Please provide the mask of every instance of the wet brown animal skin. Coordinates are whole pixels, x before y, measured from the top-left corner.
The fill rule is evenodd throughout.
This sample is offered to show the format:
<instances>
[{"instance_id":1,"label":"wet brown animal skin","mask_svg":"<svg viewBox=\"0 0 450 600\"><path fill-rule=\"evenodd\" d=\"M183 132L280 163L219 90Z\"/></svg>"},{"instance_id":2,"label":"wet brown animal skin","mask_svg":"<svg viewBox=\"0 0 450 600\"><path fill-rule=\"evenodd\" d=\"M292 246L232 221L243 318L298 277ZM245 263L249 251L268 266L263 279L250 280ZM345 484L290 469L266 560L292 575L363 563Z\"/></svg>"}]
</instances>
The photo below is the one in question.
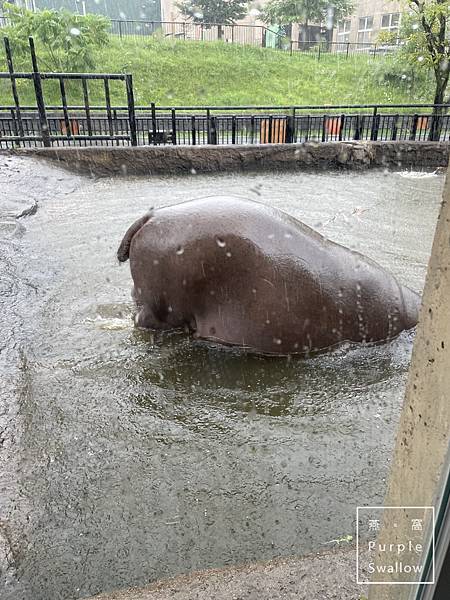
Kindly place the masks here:
<instances>
[{"instance_id":1,"label":"wet brown animal skin","mask_svg":"<svg viewBox=\"0 0 450 600\"><path fill-rule=\"evenodd\" d=\"M330 241L296 219L276 209L257 202L235 197L208 197L158 209L143 217L129 228L117 252L122 263L129 257L137 307L136 324L140 327L160 330L188 327L198 338L241 347L262 354L306 354L327 349L344 341L363 342L378 342L390 339L417 323L420 298L416 293L401 284L377 263L360 254Z\"/></svg>"}]
</instances>

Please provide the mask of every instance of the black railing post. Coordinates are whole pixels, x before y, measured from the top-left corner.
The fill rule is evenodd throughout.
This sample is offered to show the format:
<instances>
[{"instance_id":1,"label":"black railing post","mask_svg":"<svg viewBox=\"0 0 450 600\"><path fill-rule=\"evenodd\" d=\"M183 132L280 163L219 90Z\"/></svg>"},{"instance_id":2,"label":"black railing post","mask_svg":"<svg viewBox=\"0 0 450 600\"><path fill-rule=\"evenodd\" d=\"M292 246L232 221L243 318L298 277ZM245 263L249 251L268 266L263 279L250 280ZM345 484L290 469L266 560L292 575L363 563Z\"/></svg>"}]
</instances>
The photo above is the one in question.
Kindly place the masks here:
<instances>
[{"instance_id":1,"label":"black railing post","mask_svg":"<svg viewBox=\"0 0 450 600\"><path fill-rule=\"evenodd\" d=\"M293 42L294 41L290 40L290 56L294 55L293 54Z\"/></svg>"},{"instance_id":2,"label":"black railing post","mask_svg":"<svg viewBox=\"0 0 450 600\"><path fill-rule=\"evenodd\" d=\"M107 77L103 78L105 97L106 109L108 124L110 138L113 139L114 137L114 126L111 105L109 82Z\"/></svg>"},{"instance_id":3,"label":"black railing post","mask_svg":"<svg viewBox=\"0 0 450 600\"><path fill-rule=\"evenodd\" d=\"M254 115L251 115L250 121L251 129L251 144L254 144L255 130L255 119Z\"/></svg>"},{"instance_id":4,"label":"black railing post","mask_svg":"<svg viewBox=\"0 0 450 600\"><path fill-rule=\"evenodd\" d=\"M378 137L379 126L379 122L378 107L375 107L373 111L372 122L371 133L370 140L372 141L376 141Z\"/></svg>"},{"instance_id":5,"label":"black railing post","mask_svg":"<svg viewBox=\"0 0 450 600\"><path fill-rule=\"evenodd\" d=\"M8 38L4 36L4 43L6 56L8 67L9 72L11 76L11 88L15 106L15 110L18 128L18 135L23 138L24 135L23 124L21 116L20 103L18 94L17 89L16 80L14 76L14 71L12 55Z\"/></svg>"},{"instance_id":6,"label":"black railing post","mask_svg":"<svg viewBox=\"0 0 450 600\"><path fill-rule=\"evenodd\" d=\"M209 144L211 143L210 138L211 140L211 132L210 113L210 109L207 109L206 112L206 116L207 136L207 144Z\"/></svg>"},{"instance_id":7,"label":"black railing post","mask_svg":"<svg viewBox=\"0 0 450 600\"><path fill-rule=\"evenodd\" d=\"M306 128L305 141L307 142L309 139L310 130L311 126L311 119L309 113L306 117Z\"/></svg>"},{"instance_id":8,"label":"black railing post","mask_svg":"<svg viewBox=\"0 0 450 600\"><path fill-rule=\"evenodd\" d=\"M137 128L135 110L135 106L132 76L131 74L127 74L125 77L128 111L128 115L130 135L130 141L132 146L137 146Z\"/></svg>"},{"instance_id":9,"label":"black railing post","mask_svg":"<svg viewBox=\"0 0 450 600\"><path fill-rule=\"evenodd\" d=\"M210 139L209 143L212 144L217 145L217 134L216 121L216 117L211 115L210 120Z\"/></svg>"},{"instance_id":10,"label":"black railing post","mask_svg":"<svg viewBox=\"0 0 450 600\"><path fill-rule=\"evenodd\" d=\"M343 133L345 130L345 122L346 118L344 114L342 114L340 118L338 136L339 141L343 141Z\"/></svg>"},{"instance_id":11,"label":"black railing post","mask_svg":"<svg viewBox=\"0 0 450 600\"><path fill-rule=\"evenodd\" d=\"M192 141L192 145L196 145L196 120L194 115L192 115L191 118L191 127Z\"/></svg>"},{"instance_id":12,"label":"black railing post","mask_svg":"<svg viewBox=\"0 0 450 600\"><path fill-rule=\"evenodd\" d=\"M394 141L397 140L398 126L398 122L399 116L397 113L394 117L392 128L392 134L391 138L393 142Z\"/></svg>"},{"instance_id":13,"label":"black railing post","mask_svg":"<svg viewBox=\"0 0 450 600\"><path fill-rule=\"evenodd\" d=\"M88 133L88 136L91 137L92 135L92 124L90 111L89 96L87 81L84 77L82 80L83 97L86 117Z\"/></svg>"},{"instance_id":14,"label":"black railing post","mask_svg":"<svg viewBox=\"0 0 450 600\"><path fill-rule=\"evenodd\" d=\"M268 130L267 143L271 144L272 142L273 121L273 116L271 115L269 116L268 125Z\"/></svg>"},{"instance_id":15,"label":"black railing post","mask_svg":"<svg viewBox=\"0 0 450 600\"><path fill-rule=\"evenodd\" d=\"M67 138L70 139L72 136L71 125L67 105L67 101L64 82L64 78L60 77L59 79L61 99L62 103L64 119Z\"/></svg>"},{"instance_id":16,"label":"black railing post","mask_svg":"<svg viewBox=\"0 0 450 600\"><path fill-rule=\"evenodd\" d=\"M186 40L186 24L187 23L183 22L183 39Z\"/></svg>"},{"instance_id":17,"label":"black railing post","mask_svg":"<svg viewBox=\"0 0 450 600\"><path fill-rule=\"evenodd\" d=\"M286 143L293 143L294 141L294 137L295 115L295 108L292 109L292 114L287 116L286 123L286 140L285 138Z\"/></svg>"},{"instance_id":18,"label":"black railing post","mask_svg":"<svg viewBox=\"0 0 450 600\"><path fill-rule=\"evenodd\" d=\"M151 113L152 129L153 145L157 145L158 141L157 140L157 130L156 113L156 109L155 104L153 101L151 104Z\"/></svg>"},{"instance_id":19,"label":"black railing post","mask_svg":"<svg viewBox=\"0 0 450 600\"><path fill-rule=\"evenodd\" d=\"M325 115L323 115L322 122L322 134L321 141L324 142L326 141L327 137L327 133L326 128L328 120L327 116Z\"/></svg>"},{"instance_id":20,"label":"black railing post","mask_svg":"<svg viewBox=\"0 0 450 600\"><path fill-rule=\"evenodd\" d=\"M346 54L346 58L350 57L349 56L349 50L350 44L351 43L347 42Z\"/></svg>"},{"instance_id":21,"label":"black railing post","mask_svg":"<svg viewBox=\"0 0 450 600\"><path fill-rule=\"evenodd\" d=\"M234 43L235 39L235 34L234 36L235 27L233 23L231 26L231 35L232 43Z\"/></svg>"},{"instance_id":22,"label":"black railing post","mask_svg":"<svg viewBox=\"0 0 450 600\"><path fill-rule=\"evenodd\" d=\"M410 135L410 140L413 141L416 139L417 128L418 124L418 114L415 114L413 117L413 122L412 129Z\"/></svg>"},{"instance_id":23,"label":"black railing post","mask_svg":"<svg viewBox=\"0 0 450 600\"><path fill-rule=\"evenodd\" d=\"M431 121L430 128L428 136L428 141L439 141L441 136L443 116L444 111L442 106L438 105L434 105L433 110L431 117Z\"/></svg>"},{"instance_id":24,"label":"black railing post","mask_svg":"<svg viewBox=\"0 0 450 600\"><path fill-rule=\"evenodd\" d=\"M234 114L232 117L232 143L233 145L236 144L236 117Z\"/></svg>"},{"instance_id":25,"label":"black railing post","mask_svg":"<svg viewBox=\"0 0 450 600\"><path fill-rule=\"evenodd\" d=\"M120 20L119 21L119 38L122 39L122 24Z\"/></svg>"},{"instance_id":26,"label":"black railing post","mask_svg":"<svg viewBox=\"0 0 450 600\"><path fill-rule=\"evenodd\" d=\"M49 130L44 99L43 94L41 78L38 68L38 65L35 51L34 40L30 36L29 41L33 72L33 78L36 101L38 111L41 134L44 147L50 147L51 145Z\"/></svg>"},{"instance_id":27,"label":"black railing post","mask_svg":"<svg viewBox=\"0 0 450 600\"><path fill-rule=\"evenodd\" d=\"M356 116L356 122L354 136L353 140L357 141L361 139L360 124L360 116L358 113Z\"/></svg>"},{"instance_id":28,"label":"black railing post","mask_svg":"<svg viewBox=\"0 0 450 600\"><path fill-rule=\"evenodd\" d=\"M172 143L173 145L177 145L177 129L176 116L176 112L175 108L172 108L171 113L172 133Z\"/></svg>"}]
</instances>

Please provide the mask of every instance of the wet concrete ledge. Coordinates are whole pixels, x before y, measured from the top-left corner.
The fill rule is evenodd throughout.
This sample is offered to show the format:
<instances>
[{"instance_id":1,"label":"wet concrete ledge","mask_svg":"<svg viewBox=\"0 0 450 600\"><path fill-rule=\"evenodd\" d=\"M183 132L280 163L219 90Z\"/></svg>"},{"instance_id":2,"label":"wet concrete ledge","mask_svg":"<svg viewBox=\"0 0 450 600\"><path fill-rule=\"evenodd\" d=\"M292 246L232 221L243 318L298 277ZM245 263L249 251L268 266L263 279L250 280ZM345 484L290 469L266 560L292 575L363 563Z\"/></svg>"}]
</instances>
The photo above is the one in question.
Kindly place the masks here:
<instances>
[{"instance_id":1,"label":"wet concrete ledge","mask_svg":"<svg viewBox=\"0 0 450 600\"><path fill-rule=\"evenodd\" d=\"M269 562L195 572L165 580L161 580L143 588L133 588L98 595L88 600L259 600L362 600L367 593L367 585L356 584L356 547L346 545L329 551L298 558L279 558ZM363 570L364 576L368 573Z\"/></svg>"},{"instance_id":2,"label":"wet concrete ledge","mask_svg":"<svg viewBox=\"0 0 450 600\"><path fill-rule=\"evenodd\" d=\"M103 177L131 175L174 175L202 173L233 172L268 170L317 170L385 168L392 169L433 169L446 167L449 160L450 142L397 142L335 142L274 145L198 146L78 147L14 149L7 152L22 156L31 156L51 161L71 171Z\"/></svg>"}]
</instances>

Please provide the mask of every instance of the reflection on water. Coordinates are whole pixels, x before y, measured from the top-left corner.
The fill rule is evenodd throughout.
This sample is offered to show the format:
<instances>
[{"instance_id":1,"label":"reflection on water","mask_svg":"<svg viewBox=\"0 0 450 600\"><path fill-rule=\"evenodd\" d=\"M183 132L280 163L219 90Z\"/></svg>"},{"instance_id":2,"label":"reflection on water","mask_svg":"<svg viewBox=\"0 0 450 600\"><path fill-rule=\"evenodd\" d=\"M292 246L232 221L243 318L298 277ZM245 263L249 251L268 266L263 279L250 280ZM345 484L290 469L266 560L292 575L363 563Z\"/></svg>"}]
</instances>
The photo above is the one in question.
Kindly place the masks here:
<instances>
[{"instance_id":1,"label":"reflection on water","mask_svg":"<svg viewBox=\"0 0 450 600\"><path fill-rule=\"evenodd\" d=\"M151 205L159 206L217 192L246 195L283 208L335 240L378 260L411 287L421 290L434 228L442 177L408 179L398 174L285 174L104 181L79 180L40 165L30 191L26 169L38 168L29 161L20 165L21 174L7 176L8 198L0 218L0 256L6 268L0 291L2 330L1 374L6 386L0 414L5 452L1 462L0 567L4 565L3 599L77 598L199 568L232 564L318 550L330 540L354 533L355 505L380 504L414 336L408 331L389 344L372 347L348 346L307 360L263 358L194 341L184 334L157 335L133 329L129 268L116 265L114 252L127 226ZM16 226L13 218L39 196L38 212Z\"/></svg>"}]
</instances>

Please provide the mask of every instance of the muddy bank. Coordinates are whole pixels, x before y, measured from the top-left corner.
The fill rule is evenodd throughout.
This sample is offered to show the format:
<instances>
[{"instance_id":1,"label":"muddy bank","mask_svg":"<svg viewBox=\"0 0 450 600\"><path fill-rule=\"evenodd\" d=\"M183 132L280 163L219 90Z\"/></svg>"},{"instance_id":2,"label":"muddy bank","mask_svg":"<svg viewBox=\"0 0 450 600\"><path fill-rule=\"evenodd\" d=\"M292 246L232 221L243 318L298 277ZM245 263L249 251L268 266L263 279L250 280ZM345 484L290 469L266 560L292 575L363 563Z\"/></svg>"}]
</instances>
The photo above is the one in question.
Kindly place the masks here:
<instances>
[{"instance_id":1,"label":"muddy bank","mask_svg":"<svg viewBox=\"0 0 450 600\"><path fill-rule=\"evenodd\" d=\"M345 547L322 553L301 558L279 559L262 564L247 565L226 569L215 569L189 574L158 582L144 588L136 588L98 595L90 600L186 600L195 598L197 600L228 600L233 599L270 600L359 600L367 591L367 586L357 584L355 580L355 547Z\"/></svg>"},{"instance_id":2,"label":"muddy bank","mask_svg":"<svg viewBox=\"0 0 450 600\"><path fill-rule=\"evenodd\" d=\"M434 169L447 166L449 158L449 142L334 142L322 143L310 142L304 144L229 146L168 146L126 147L102 147L98 146L78 148L74 147L21 149L10 151L20 155L29 155L52 161L72 171L99 176L153 175L176 175L196 173L267 171L274 170L319 170L385 168L392 169Z\"/></svg>"}]
</instances>

